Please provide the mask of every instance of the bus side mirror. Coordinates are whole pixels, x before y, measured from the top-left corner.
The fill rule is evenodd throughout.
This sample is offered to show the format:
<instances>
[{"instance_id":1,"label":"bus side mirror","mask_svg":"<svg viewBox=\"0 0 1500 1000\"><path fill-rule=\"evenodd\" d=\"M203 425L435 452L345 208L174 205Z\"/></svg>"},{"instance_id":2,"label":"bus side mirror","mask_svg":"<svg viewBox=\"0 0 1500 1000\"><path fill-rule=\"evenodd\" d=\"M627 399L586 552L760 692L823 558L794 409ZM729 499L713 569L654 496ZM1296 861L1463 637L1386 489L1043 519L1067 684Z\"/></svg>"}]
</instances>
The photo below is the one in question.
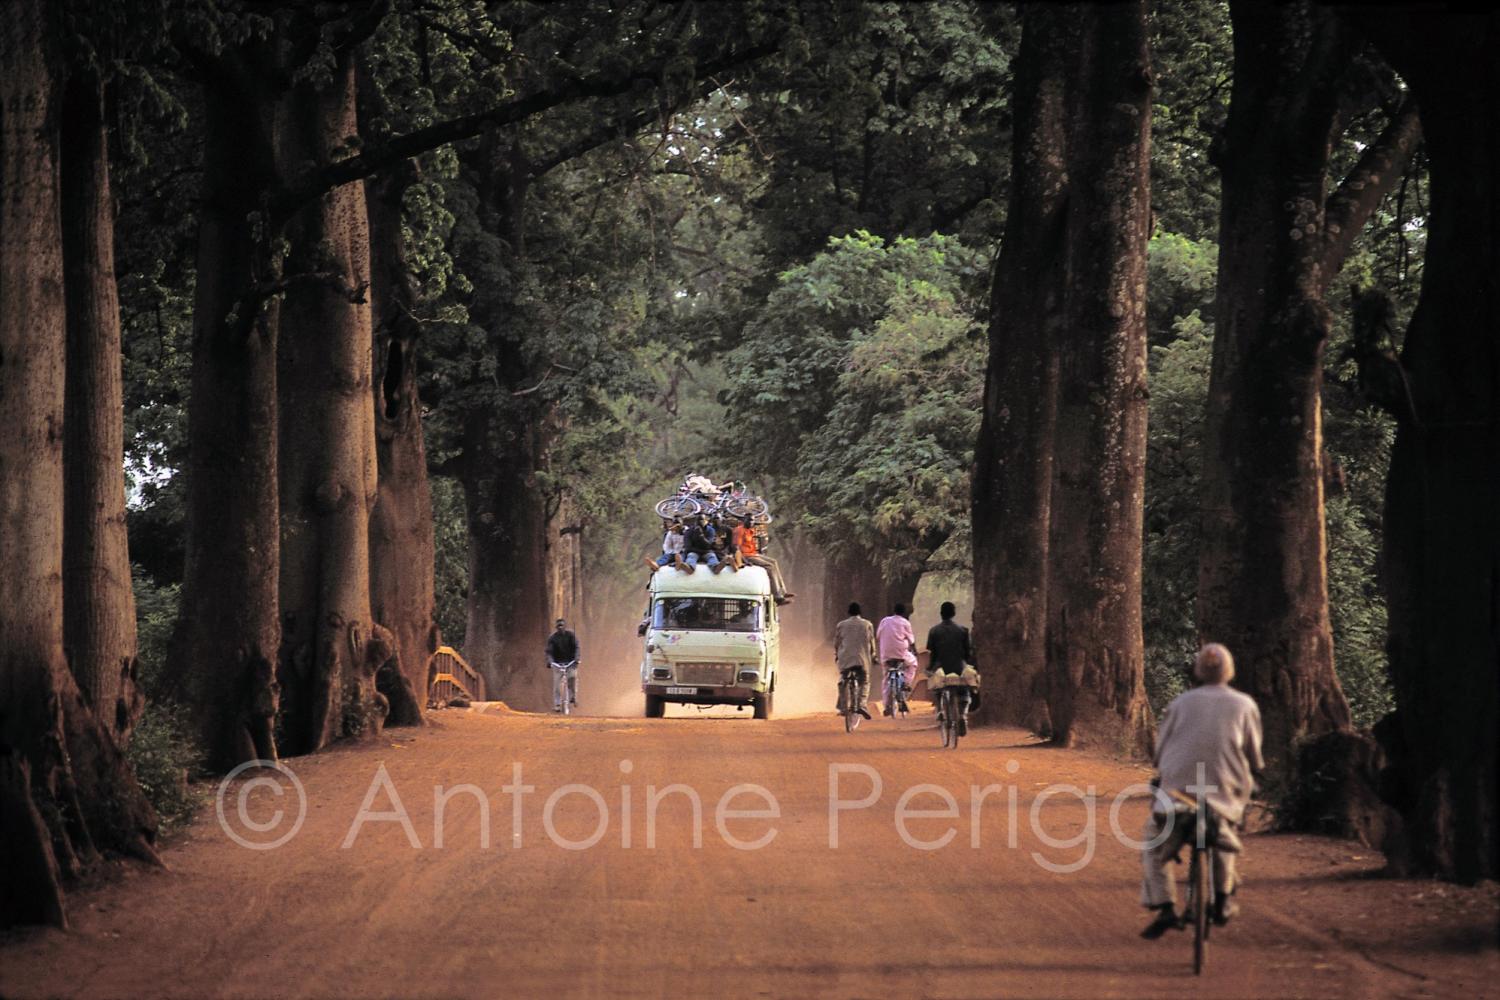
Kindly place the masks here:
<instances>
[{"instance_id":1,"label":"bus side mirror","mask_svg":"<svg viewBox=\"0 0 1500 1000\"><path fill-rule=\"evenodd\" d=\"M648 628L648 620L642 620L638 626L637 633L638 637L643 637L646 635Z\"/></svg>"}]
</instances>

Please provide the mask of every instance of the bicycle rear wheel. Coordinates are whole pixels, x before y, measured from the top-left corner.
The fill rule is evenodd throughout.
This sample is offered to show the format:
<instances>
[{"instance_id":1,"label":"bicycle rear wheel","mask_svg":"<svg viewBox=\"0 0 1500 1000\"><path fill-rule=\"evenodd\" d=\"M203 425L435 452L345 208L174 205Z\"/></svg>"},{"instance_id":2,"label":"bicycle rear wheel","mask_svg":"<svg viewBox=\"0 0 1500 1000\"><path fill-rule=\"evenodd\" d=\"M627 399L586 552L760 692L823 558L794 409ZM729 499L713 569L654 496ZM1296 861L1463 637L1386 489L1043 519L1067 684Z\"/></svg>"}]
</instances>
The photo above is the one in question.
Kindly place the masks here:
<instances>
[{"instance_id":1,"label":"bicycle rear wheel","mask_svg":"<svg viewBox=\"0 0 1500 1000\"><path fill-rule=\"evenodd\" d=\"M953 700L950 693L945 689L938 694L938 702L942 716L942 720L940 725L942 740L943 748L956 747L957 728L953 708Z\"/></svg>"},{"instance_id":2,"label":"bicycle rear wheel","mask_svg":"<svg viewBox=\"0 0 1500 1000\"><path fill-rule=\"evenodd\" d=\"M858 704L859 686L856 679L848 677L841 682L843 711L846 732L851 733L858 728L862 720L862 716L857 711Z\"/></svg>"},{"instance_id":3,"label":"bicycle rear wheel","mask_svg":"<svg viewBox=\"0 0 1500 1000\"><path fill-rule=\"evenodd\" d=\"M1208 904L1210 867L1206 850L1194 847L1192 855L1190 878L1190 891L1192 898L1190 913L1194 929L1193 967L1195 975L1201 973L1204 964L1208 932Z\"/></svg>"},{"instance_id":4,"label":"bicycle rear wheel","mask_svg":"<svg viewBox=\"0 0 1500 1000\"><path fill-rule=\"evenodd\" d=\"M741 495L729 498L726 503L727 511L737 517L767 515L769 510L768 505L761 497Z\"/></svg>"}]
</instances>

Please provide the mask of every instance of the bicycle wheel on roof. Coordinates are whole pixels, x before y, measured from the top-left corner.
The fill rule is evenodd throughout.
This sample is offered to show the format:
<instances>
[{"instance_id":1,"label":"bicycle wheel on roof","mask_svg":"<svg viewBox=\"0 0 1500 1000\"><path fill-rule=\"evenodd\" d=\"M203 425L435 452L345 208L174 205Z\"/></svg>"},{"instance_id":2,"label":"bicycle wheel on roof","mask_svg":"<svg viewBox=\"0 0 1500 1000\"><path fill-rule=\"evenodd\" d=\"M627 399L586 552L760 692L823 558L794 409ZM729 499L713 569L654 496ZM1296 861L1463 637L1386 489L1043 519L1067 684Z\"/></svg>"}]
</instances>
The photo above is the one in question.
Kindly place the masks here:
<instances>
[{"instance_id":1,"label":"bicycle wheel on roof","mask_svg":"<svg viewBox=\"0 0 1500 1000\"><path fill-rule=\"evenodd\" d=\"M662 518L671 520L680 519L698 514L702 509L701 501L689 496L677 496L669 498L658 503L655 508L657 514Z\"/></svg>"}]
</instances>

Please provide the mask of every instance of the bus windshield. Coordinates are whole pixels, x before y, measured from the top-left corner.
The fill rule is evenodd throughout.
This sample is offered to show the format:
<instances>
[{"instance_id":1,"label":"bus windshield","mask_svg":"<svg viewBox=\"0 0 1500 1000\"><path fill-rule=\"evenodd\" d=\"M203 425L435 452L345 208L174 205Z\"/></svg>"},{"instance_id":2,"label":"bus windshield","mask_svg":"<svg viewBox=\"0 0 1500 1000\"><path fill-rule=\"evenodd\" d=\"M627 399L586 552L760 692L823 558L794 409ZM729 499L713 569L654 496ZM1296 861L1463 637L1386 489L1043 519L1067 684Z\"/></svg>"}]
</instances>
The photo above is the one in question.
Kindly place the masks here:
<instances>
[{"instance_id":1,"label":"bus windshield","mask_svg":"<svg viewBox=\"0 0 1500 1000\"><path fill-rule=\"evenodd\" d=\"M754 632L760 630L761 610L760 602L754 600L692 597L660 599L656 602L653 617L653 626L659 629L671 629L746 632Z\"/></svg>"}]
</instances>

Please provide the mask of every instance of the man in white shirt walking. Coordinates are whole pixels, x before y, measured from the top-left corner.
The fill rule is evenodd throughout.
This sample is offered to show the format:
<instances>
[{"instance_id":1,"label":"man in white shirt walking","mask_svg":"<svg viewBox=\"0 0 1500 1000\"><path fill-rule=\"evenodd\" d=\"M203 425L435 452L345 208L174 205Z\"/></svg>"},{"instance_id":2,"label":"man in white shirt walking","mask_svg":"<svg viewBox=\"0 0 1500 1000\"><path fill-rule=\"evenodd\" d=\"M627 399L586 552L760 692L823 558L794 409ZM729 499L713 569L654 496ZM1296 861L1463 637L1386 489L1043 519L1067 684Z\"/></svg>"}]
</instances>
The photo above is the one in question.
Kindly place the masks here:
<instances>
[{"instance_id":1,"label":"man in white shirt walking","mask_svg":"<svg viewBox=\"0 0 1500 1000\"><path fill-rule=\"evenodd\" d=\"M1231 827L1214 855L1215 898L1213 919L1222 926L1237 910L1231 898L1235 890L1235 854L1239 845L1231 826L1240 824L1255 785L1254 774L1264 769L1260 712L1253 698L1228 686L1234 674L1233 658L1226 647L1212 642L1198 651L1193 673L1200 685L1171 701L1159 722L1155 759L1161 791L1144 833L1149 846L1143 850L1142 904L1157 913L1141 936L1153 940L1179 925L1175 909L1175 886L1163 867L1177 853L1191 825L1179 822L1171 811L1161 812L1173 791L1197 800L1201 796L1219 816L1221 827Z\"/></svg>"}]
</instances>

